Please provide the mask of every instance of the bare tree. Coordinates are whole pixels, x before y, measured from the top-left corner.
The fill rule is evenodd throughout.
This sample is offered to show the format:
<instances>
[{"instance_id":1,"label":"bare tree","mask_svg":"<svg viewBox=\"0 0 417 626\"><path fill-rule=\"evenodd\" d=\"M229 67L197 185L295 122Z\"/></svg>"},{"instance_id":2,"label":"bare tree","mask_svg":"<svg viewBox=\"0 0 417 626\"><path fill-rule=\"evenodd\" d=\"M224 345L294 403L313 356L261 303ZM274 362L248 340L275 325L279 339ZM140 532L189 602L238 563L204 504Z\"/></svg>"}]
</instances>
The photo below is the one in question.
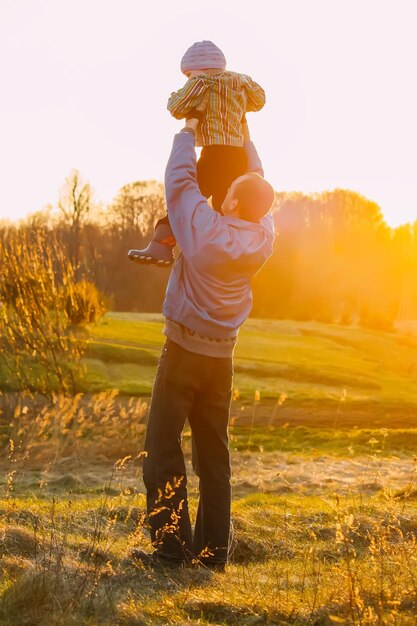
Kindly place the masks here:
<instances>
[{"instance_id":1,"label":"bare tree","mask_svg":"<svg viewBox=\"0 0 417 626\"><path fill-rule=\"evenodd\" d=\"M153 227L154 223L166 213L166 206L163 188L162 184L152 181L137 181L126 185L121 188L110 206L108 215L110 222L123 232L136 233L136 235L147 235Z\"/></svg>"},{"instance_id":2,"label":"bare tree","mask_svg":"<svg viewBox=\"0 0 417 626\"><path fill-rule=\"evenodd\" d=\"M79 265L82 227L86 222L92 208L93 200L93 195L91 185L82 178L79 171L74 169L66 179L60 193L58 205L64 219L70 230L69 249L70 260L77 269Z\"/></svg>"}]
</instances>

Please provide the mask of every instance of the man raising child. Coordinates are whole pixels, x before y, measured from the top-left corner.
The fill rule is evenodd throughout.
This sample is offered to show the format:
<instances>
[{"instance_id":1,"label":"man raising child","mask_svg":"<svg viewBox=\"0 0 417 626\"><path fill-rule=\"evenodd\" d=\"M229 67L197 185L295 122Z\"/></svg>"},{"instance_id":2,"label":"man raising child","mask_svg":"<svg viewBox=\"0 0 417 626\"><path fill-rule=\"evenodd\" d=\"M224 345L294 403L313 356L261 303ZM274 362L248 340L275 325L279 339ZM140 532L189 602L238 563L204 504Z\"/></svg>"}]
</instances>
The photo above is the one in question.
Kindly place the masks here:
<instances>
[{"instance_id":1,"label":"man raising child","mask_svg":"<svg viewBox=\"0 0 417 626\"><path fill-rule=\"evenodd\" d=\"M224 86L220 73L216 79L199 78L193 83L198 90L201 80L210 82L208 112L201 123L189 111L184 127L175 137L165 176L167 210L174 237L178 240L182 253L176 260L170 275L163 308L166 341L159 362L153 388L146 434L143 476L147 494L147 509L153 552L148 553L137 547L132 550L131 557L142 566L170 568L196 565L222 572L228 562L229 548L231 496L231 475L228 430L233 374L233 353L240 327L246 320L252 308L251 280L272 252L274 237L273 219L270 212L274 199L274 189L263 177L262 166L246 123L241 124L241 118L255 90L250 79L229 77L231 84L239 80L240 88L228 103L235 113L231 124L227 110L218 105L215 115L210 107L220 103L220 98L229 94L229 78ZM210 144L206 148L232 148L244 151L246 169L225 187L217 188L216 176L223 177L217 162L209 161L210 167L196 163L195 139L214 136L236 140L234 145ZM181 443L185 420L190 424L198 463L199 499L195 525L192 529L188 505L186 468ZM183 92L177 99L174 93L170 102L175 112L179 101L186 112L188 100L194 106L197 102ZM210 207L199 185L212 196L219 213ZM224 163L232 178L234 157L226 157ZM208 62L212 69L221 57L216 56ZM212 187L203 187L208 178ZM170 247L159 241L161 247ZM243 145L239 145L241 132Z\"/></svg>"}]
</instances>

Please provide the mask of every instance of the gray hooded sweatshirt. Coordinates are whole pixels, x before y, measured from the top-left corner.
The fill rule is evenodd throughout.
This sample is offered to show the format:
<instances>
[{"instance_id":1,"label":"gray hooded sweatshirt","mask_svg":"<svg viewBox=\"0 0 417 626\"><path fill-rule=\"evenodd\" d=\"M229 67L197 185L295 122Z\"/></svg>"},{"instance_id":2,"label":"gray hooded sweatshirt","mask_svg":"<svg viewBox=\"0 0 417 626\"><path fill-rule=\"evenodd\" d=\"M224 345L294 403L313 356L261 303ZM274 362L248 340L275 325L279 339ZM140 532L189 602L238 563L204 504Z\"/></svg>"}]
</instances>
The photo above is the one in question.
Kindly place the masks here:
<instances>
[{"instance_id":1,"label":"gray hooded sweatshirt","mask_svg":"<svg viewBox=\"0 0 417 626\"><path fill-rule=\"evenodd\" d=\"M167 206L171 228L181 248L181 254L174 264L169 280L162 313L168 318L204 336L215 339L230 339L236 337L240 327L248 317L252 307L252 295L251 280L272 253L274 237L273 215L267 214L257 224L235 217L221 215L212 209L199 189L196 172L195 138L191 132L181 132L175 135L172 151L166 168L165 183ZM248 170L263 174L262 166L254 144L250 142L245 145L248 155Z\"/></svg>"}]
</instances>

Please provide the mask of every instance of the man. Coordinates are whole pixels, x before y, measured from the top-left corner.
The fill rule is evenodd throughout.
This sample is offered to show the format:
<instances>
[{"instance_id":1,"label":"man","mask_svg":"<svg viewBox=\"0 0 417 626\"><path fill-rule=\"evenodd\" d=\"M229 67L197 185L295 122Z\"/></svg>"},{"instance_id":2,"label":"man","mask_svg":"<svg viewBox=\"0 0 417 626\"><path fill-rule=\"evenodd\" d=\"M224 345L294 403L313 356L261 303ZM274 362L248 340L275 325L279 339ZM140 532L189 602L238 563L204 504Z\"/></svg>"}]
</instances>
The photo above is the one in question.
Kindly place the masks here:
<instances>
[{"instance_id":1,"label":"man","mask_svg":"<svg viewBox=\"0 0 417 626\"><path fill-rule=\"evenodd\" d=\"M252 304L251 280L272 252L274 236L272 216L268 214L275 198L273 188L261 177L263 169L245 123L245 146L248 154L249 172L233 182L222 205L223 216L213 210L199 190L196 175L195 132L199 120L190 119L176 136L166 170L165 182L168 213L172 230L182 252L175 264L169 280L163 311L166 322L164 330L167 340L162 352L154 384L145 444L144 474L151 538L155 551L151 556L134 549L133 556L144 563L174 565L197 560L209 568L223 570L228 558L231 498L228 429L233 373L233 352L239 328L249 315ZM188 509L186 471L181 445L182 429L187 418L190 424L197 456L200 494L195 530L193 537Z\"/></svg>"}]
</instances>

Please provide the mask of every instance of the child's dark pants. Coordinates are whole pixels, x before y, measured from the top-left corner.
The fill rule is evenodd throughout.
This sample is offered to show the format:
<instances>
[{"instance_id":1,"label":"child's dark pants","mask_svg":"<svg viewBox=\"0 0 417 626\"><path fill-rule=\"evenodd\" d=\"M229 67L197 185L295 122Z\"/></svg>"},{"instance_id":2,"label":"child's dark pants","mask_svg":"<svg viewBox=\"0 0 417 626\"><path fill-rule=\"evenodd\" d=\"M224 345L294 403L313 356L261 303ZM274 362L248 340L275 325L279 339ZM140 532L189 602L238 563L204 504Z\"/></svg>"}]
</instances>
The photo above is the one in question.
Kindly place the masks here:
<instances>
[{"instance_id":1,"label":"child's dark pants","mask_svg":"<svg viewBox=\"0 0 417 626\"><path fill-rule=\"evenodd\" d=\"M247 172L248 163L246 149L242 147L220 145L204 146L197 164L197 178L201 193L207 198L212 198L212 203L214 210L221 213L221 207L229 187L234 180ZM158 221L157 225L161 223L169 224L168 216L166 216Z\"/></svg>"},{"instance_id":2,"label":"child's dark pants","mask_svg":"<svg viewBox=\"0 0 417 626\"><path fill-rule=\"evenodd\" d=\"M229 539L231 495L230 478L231 473L228 440L228 426L233 372L232 357L216 358L190 352L171 341L167 340L160 359L153 389L145 445L146 455L143 468L144 480L147 491L147 506L152 542L160 555L175 561L181 561L197 556L208 565L224 564L227 560ZM198 457L198 468L200 495L194 537L192 533L188 508L186 470L181 445L182 431L187 418L190 424Z\"/></svg>"}]
</instances>

